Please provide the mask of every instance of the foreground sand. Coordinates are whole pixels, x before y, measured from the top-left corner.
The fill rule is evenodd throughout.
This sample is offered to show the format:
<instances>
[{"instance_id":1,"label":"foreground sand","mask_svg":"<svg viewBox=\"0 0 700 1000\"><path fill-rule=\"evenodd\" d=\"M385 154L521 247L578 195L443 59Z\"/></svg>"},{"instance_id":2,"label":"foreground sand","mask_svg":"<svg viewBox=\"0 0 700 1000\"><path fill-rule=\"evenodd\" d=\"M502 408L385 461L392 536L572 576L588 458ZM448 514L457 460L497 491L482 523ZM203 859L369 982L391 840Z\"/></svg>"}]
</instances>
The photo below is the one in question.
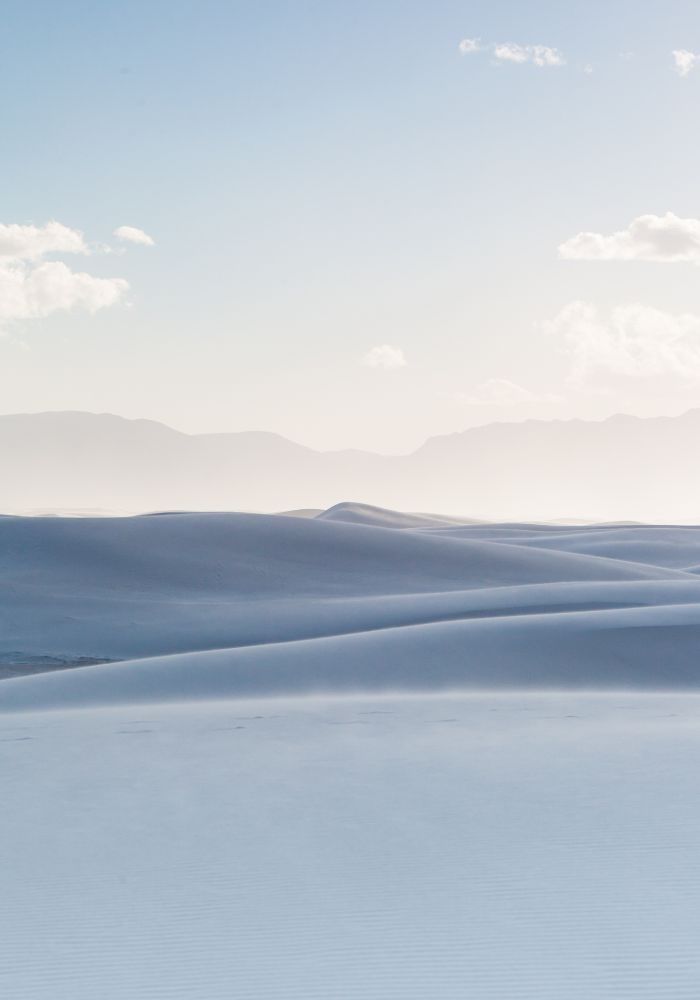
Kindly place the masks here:
<instances>
[{"instance_id":1,"label":"foreground sand","mask_svg":"<svg viewBox=\"0 0 700 1000\"><path fill-rule=\"evenodd\" d=\"M0 721L0 766L3 777L3 891L0 900L2 994L17 1000L120 1000L124 998L405 1000L483 998L503 1000L696 1000L700 981L697 841L700 834L700 697L669 695L483 695L227 701L111 708L9 714Z\"/></svg>"}]
</instances>

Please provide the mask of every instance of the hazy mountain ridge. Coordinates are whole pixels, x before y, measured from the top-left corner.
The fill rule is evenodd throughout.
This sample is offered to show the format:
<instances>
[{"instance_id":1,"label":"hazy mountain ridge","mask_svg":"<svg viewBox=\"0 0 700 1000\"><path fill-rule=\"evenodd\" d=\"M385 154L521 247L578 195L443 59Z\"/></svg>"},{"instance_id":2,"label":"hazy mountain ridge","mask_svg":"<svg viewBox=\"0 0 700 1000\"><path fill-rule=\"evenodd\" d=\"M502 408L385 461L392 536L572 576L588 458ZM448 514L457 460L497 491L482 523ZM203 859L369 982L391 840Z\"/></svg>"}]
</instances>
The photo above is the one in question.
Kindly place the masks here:
<instances>
[{"instance_id":1,"label":"hazy mountain ridge","mask_svg":"<svg viewBox=\"0 0 700 1000\"><path fill-rule=\"evenodd\" d=\"M410 455L386 456L354 450L319 452L267 431L189 435L151 420L129 420L108 414L61 412L0 416L0 457L4 474L0 488L0 511L96 508L137 512L156 509L242 509L266 511L299 508L325 508L349 498L383 506L491 519L591 518L697 523L700 519L700 472L694 459L700 428L700 409L676 417L638 418L620 414L603 421L534 421L492 424L429 439Z\"/></svg>"}]
</instances>

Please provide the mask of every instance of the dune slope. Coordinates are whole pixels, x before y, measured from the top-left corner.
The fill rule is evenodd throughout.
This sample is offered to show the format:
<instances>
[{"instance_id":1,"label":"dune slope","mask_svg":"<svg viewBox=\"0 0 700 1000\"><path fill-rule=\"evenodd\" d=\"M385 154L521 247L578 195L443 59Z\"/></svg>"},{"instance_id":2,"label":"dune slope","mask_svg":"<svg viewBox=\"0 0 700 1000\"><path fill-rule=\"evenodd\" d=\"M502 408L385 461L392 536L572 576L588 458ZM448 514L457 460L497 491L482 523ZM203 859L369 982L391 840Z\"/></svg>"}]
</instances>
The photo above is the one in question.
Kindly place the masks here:
<instances>
[{"instance_id":1,"label":"dune slope","mask_svg":"<svg viewBox=\"0 0 700 1000\"><path fill-rule=\"evenodd\" d=\"M47 676L14 678L0 688L0 706L93 704L115 701L364 690L426 690L452 688L592 687L693 688L700 682L694 656L700 634L700 579L682 567L697 564L700 529L599 526L575 529L542 525L460 525L445 528L427 515L411 517L353 503L312 518L233 514L171 514L110 519L0 518L0 579L2 586L0 668L13 675L91 660L120 661Z\"/></svg>"}]
</instances>

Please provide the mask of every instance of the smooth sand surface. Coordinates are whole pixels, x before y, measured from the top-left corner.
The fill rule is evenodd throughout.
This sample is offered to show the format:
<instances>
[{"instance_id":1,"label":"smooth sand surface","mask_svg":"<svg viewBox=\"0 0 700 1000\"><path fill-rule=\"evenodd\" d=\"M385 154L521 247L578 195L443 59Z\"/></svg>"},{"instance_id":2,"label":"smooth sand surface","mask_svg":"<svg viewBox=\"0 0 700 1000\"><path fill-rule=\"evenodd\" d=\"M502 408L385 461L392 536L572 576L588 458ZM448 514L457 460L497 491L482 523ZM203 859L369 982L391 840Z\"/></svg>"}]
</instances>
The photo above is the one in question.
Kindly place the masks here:
<instances>
[{"instance_id":1,"label":"smooth sand surface","mask_svg":"<svg viewBox=\"0 0 700 1000\"><path fill-rule=\"evenodd\" d=\"M0 988L11 1000L387 1000L694 1000L700 996L698 842L700 835L700 529L642 526L456 525L348 504L318 518L223 514L100 519L0 518L0 670L27 675L0 681L0 942ZM57 670L84 657L115 661Z\"/></svg>"}]
</instances>

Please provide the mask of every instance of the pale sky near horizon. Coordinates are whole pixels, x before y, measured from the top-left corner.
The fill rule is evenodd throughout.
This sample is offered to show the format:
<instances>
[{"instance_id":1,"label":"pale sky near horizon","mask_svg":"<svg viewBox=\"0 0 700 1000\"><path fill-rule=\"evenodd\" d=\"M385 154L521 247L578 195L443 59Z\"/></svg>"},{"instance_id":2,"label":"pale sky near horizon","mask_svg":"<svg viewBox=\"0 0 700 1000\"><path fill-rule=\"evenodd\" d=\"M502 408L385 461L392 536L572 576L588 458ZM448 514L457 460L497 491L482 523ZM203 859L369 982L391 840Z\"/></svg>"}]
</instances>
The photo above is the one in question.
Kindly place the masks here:
<instances>
[{"instance_id":1,"label":"pale sky near horizon","mask_svg":"<svg viewBox=\"0 0 700 1000\"><path fill-rule=\"evenodd\" d=\"M2 104L3 183L0 195L0 381L2 413L77 408L157 419L185 431L270 430L316 448L360 447L388 452L410 451L429 436L495 420L673 414L700 404L700 5L694 0L590 0L586 4L549 0L295 2L3 0Z\"/></svg>"}]
</instances>

